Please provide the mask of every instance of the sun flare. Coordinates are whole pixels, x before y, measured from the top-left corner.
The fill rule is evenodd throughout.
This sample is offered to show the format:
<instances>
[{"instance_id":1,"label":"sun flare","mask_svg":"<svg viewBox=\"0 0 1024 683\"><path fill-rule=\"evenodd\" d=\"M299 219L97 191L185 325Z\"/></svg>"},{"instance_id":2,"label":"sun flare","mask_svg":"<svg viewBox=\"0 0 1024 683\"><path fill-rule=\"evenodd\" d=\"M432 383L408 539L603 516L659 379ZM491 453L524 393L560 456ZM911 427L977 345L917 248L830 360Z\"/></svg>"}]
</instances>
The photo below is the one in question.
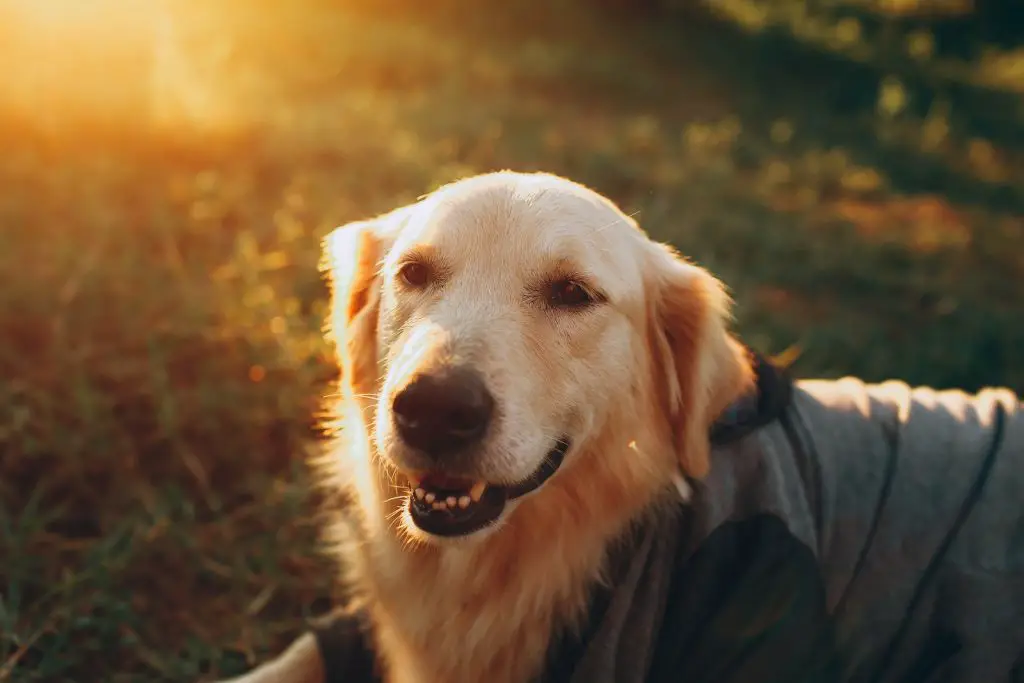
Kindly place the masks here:
<instances>
[{"instance_id":1,"label":"sun flare","mask_svg":"<svg viewBox=\"0 0 1024 683\"><path fill-rule=\"evenodd\" d=\"M65 128L87 119L110 124L164 122L173 119L212 120L223 108L212 94L223 90L212 82L213 72L204 60L211 40L195 31L199 14L189 3L170 3L165 0L13 0L0 10L0 20L6 40L0 43L0 61L10 65L5 73L6 87L0 95L0 108L17 111L34 120L55 123Z\"/></svg>"},{"instance_id":2,"label":"sun flare","mask_svg":"<svg viewBox=\"0 0 1024 683\"><path fill-rule=\"evenodd\" d=\"M141 28L167 12L164 2L156 0L13 0L4 11L6 25L16 34L30 33L42 39L57 37L64 39L74 39L78 42L91 42L130 37L124 33Z\"/></svg>"}]
</instances>

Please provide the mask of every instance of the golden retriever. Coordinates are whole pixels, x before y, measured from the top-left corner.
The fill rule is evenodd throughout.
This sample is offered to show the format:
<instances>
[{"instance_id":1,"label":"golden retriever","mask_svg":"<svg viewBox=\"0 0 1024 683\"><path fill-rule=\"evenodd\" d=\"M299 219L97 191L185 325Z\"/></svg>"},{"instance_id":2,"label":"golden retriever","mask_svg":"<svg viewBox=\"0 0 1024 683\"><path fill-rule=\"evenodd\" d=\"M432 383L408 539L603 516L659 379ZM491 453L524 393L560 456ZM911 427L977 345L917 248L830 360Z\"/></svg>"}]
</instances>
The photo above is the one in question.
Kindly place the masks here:
<instances>
[{"instance_id":1,"label":"golden retriever","mask_svg":"<svg viewBox=\"0 0 1024 683\"><path fill-rule=\"evenodd\" d=\"M501 172L461 180L381 217L340 227L326 239L325 264L334 285L330 332L337 345L343 380L338 412L338 443L327 462L337 483L352 492L359 531L340 550L349 581L370 611L389 679L398 683L470 681L522 682L539 673L552 635L582 619L590 589L601 577L609 544L633 522L686 483L680 473L699 478L708 470L708 426L751 382L750 359L728 333L729 298L718 280L643 233L631 218L593 190L554 175ZM296 645L292 675L257 670L248 681L318 681L319 667L308 639Z\"/></svg>"},{"instance_id":2,"label":"golden retriever","mask_svg":"<svg viewBox=\"0 0 1024 683\"><path fill-rule=\"evenodd\" d=\"M325 240L324 263L333 285L330 327L342 373L335 443L321 463L328 485L350 497L349 513L332 540L354 598L351 609L364 617L382 678L391 683L526 683L543 674L555 639L584 628L595 589L618 580L609 571L612 548L633 529L670 514L702 478L720 479L719 491L704 509L727 521L743 487L767 509L789 515L802 545L785 557L796 563L804 552L828 571L824 588L805 589L816 611L843 610L848 594L884 575L891 584L870 597L874 637L909 643L903 612L912 613L934 564L948 556L953 564L988 557L977 549L947 544L932 521L956 510L974 476L973 452L986 448L985 467L994 468L1004 431L1019 444L1024 434L1015 397L989 394L968 405L960 395L915 393L896 385L867 389L851 383L807 384L794 399L800 408L765 435L756 453L717 460L710 476L709 429L727 407L761 383L750 354L729 332L730 300L719 280L648 236L609 200L579 184L550 174L499 172L459 180L389 214L340 227ZM944 472L933 500L950 499L935 509L892 495L908 511L884 517L905 522L896 542L880 519L890 491L855 496L840 488L848 480L873 493L899 453L901 472ZM324 656L312 635L303 636L285 653L239 680L245 683L325 683ZM978 533L992 534L991 558L1011 558L1001 530L1011 516L975 514ZM777 554L771 522L729 547L757 546ZM815 421L830 440L810 458L813 440L798 432ZM924 416L900 443L889 435L909 415ZM969 617L981 623L1002 603L978 602L988 611ZM950 536L955 539L965 520L950 513ZM1024 616L1008 612L1002 625L1021 625ZM771 497L757 487L776 481ZM801 579L782 589L805 590ZM1021 474L1007 469L1004 483Z\"/></svg>"}]
</instances>

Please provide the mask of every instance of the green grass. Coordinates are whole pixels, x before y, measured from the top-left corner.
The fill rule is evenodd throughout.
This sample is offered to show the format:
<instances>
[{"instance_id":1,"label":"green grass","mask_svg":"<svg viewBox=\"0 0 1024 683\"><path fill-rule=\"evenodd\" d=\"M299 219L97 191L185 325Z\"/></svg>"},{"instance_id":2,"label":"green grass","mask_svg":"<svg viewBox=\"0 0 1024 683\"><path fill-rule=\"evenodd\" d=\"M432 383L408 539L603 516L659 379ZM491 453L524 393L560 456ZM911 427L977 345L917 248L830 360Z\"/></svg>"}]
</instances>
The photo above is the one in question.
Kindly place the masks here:
<instances>
[{"instance_id":1,"label":"green grass","mask_svg":"<svg viewBox=\"0 0 1024 683\"><path fill-rule=\"evenodd\" d=\"M751 121L747 113L757 85L724 74L661 28L605 19L560 3L550 17L506 7L500 20L466 12L432 16L347 10L307 1L284 9L237 12L230 23L207 7L191 26L203 67L178 84L205 97L186 124L62 120L42 128L11 113L0 126L0 532L0 681L184 681L238 672L284 645L332 596L329 564L318 551L314 501L303 460L335 372L320 334L326 294L316 268L319 240L332 226L390 208L462 175L507 167L567 174L614 198L658 238L671 241L730 284L738 303L739 330L749 343L770 354L798 346L797 374L834 377L846 373L973 389L991 383L1024 390L1024 221L1018 216L937 196L902 195L884 168L861 165L857 149L793 146L787 120ZM813 93L792 107L813 107Z\"/></svg>"}]
</instances>

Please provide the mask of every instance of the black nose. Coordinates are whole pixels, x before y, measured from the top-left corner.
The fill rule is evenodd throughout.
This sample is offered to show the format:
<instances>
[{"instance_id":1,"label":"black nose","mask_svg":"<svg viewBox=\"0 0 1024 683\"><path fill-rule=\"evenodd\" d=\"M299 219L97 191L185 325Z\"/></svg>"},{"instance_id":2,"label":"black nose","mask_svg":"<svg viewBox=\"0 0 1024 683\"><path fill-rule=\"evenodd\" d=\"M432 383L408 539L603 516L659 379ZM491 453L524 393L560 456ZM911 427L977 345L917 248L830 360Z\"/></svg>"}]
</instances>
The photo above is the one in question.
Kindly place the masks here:
<instances>
[{"instance_id":1,"label":"black nose","mask_svg":"<svg viewBox=\"0 0 1024 683\"><path fill-rule=\"evenodd\" d=\"M394 397L392 408L399 436L408 444L435 459L469 447L482 438L494 412L494 400L478 374L466 368L449 368L435 373L419 375Z\"/></svg>"}]
</instances>

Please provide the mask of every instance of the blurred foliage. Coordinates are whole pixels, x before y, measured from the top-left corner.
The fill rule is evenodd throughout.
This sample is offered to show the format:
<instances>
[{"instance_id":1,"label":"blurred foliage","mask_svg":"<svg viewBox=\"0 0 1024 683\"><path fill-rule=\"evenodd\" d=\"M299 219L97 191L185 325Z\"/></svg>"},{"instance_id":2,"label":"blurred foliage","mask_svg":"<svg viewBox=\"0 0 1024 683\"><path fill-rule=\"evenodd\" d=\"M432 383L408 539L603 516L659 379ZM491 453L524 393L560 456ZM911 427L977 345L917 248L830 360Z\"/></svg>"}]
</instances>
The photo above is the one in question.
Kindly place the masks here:
<instances>
[{"instance_id":1,"label":"blurred foliage","mask_svg":"<svg viewBox=\"0 0 1024 683\"><path fill-rule=\"evenodd\" d=\"M831 135L832 142L861 149L861 154L888 168L900 189L916 192L939 192L962 201L981 201L1024 212L1024 15L1014 0L714 0L655 0L646 7L703 27L710 58L763 84L790 83L799 78L806 92L812 88L819 105L810 111L820 120L802 119L798 128L805 135ZM802 106L791 107L798 99L788 96L776 99L777 110L800 115ZM838 130L836 116L845 124Z\"/></svg>"},{"instance_id":2,"label":"blurred foliage","mask_svg":"<svg viewBox=\"0 0 1024 683\"><path fill-rule=\"evenodd\" d=\"M581 180L614 199L657 238L670 241L730 284L742 338L766 353L791 352L798 375L888 378L971 389L994 383L1024 390L1024 211L1022 207L1019 47L992 36L957 48L949 27L972 18L961 9L923 15L865 2L662 3L562 0L487 5L460 0L296 0L292 3L154 1L152 14L135 14L121 39L108 21L72 25L35 14L29 31L7 4L0 4L0 55L13 67L0 96L0 505L0 681L179 681L238 671L287 642L332 595L329 565L317 552L315 501L303 462L336 373L321 333L326 293L316 268L320 240L332 226L392 208L459 176L502 168L554 171Z\"/></svg>"}]
</instances>

